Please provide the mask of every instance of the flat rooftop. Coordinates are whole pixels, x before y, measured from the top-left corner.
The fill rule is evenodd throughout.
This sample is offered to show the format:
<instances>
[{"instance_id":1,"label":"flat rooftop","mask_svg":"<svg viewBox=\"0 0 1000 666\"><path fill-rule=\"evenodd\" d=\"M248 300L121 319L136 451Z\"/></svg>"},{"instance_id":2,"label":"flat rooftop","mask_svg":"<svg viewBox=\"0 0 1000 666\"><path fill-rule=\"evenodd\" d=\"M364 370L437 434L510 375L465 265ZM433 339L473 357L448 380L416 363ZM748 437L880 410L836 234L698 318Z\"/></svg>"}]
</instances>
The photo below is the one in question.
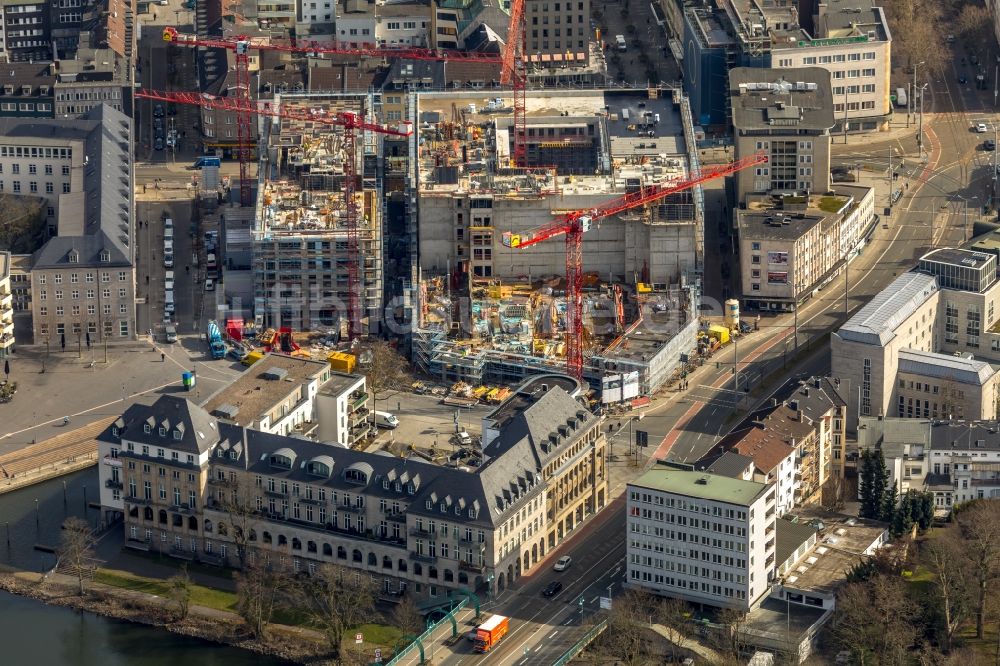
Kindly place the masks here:
<instances>
[{"instance_id":1,"label":"flat rooftop","mask_svg":"<svg viewBox=\"0 0 1000 666\"><path fill-rule=\"evenodd\" d=\"M363 375L353 374L346 374L331 371L331 377L319 388L318 393L327 395L336 396L340 395L346 390L354 386L359 380L363 379Z\"/></svg>"},{"instance_id":2,"label":"flat rooftop","mask_svg":"<svg viewBox=\"0 0 1000 666\"><path fill-rule=\"evenodd\" d=\"M692 7L685 10L685 14L688 20L697 28L697 32L704 44L709 47L722 47L736 44L736 41L725 28L720 18L713 12L708 12L701 8Z\"/></svg>"},{"instance_id":3,"label":"flat rooftop","mask_svg":"<svg viewBox=\"0 0 1000 666\"><path fill-rule=\"evenodd\" d=\"M821 68L810 67L787 70L760 68L738 67L730 70L729 85L733 110L733 125L739 130L772 130L776 127L786 127L790 131L810 130L817 131L829 130L835 124L829 71Z\"/></svg>"},{"instance_id":4,"label":"flat rooftop","mask_svg":"<svg viewBox=\"0 0 1000 666\"><path fill-rule=\"evenodd\" d=\"M225 411L232 407L238 408L238 412L232 420L240 425L246 425L256 420L306 383L325 372L329 372L329 364L325 361L318 361L271 353L245 370L237 379L214 394L201 405L207 412L215 414L216 410ZM286 373L282 379L267 379L263 375L274 371Z\"/></svg>"},{"instance_id":5,"label":"flat rooftop","mask_svg":"<svg viewBox=\"0 0 1000 666\"><path fill-rule=\"evenodd\" d=\"M750 506L769 489L766 484L742 480L691 469L684 469L679 466L662 463L628 484L631 486L650 489L699 499L708 500L743 506Z\"/></svg>"},{"instance_id":6,"label":"flat rooftop","mask_svg":"<svg viewBox=\"0 0 1000 666\"><path fill-rule=\"evenodd\" d=\"M787 588L804 591L831 594L844 582L847 571L882 544L887 527L884 523L824 511L819 508L799 508L794 512L799 524L815 521L820 528L815 545L793 564L781 579L781 583Z\"/></svg>"},{"instance_id":7,"label":"flat rooftop","mask_svg":"<svg viewBox=\"0 0 1000 666\"><path fill-rule=\"evenodd\" d=\"M969 267L970 268L979 268L990 262L994 257L990 254L969 249L953 248L939 248L931 251L920 257L921 261L935 262Z\"/></svg>"},{"instance_id":8,"label":"flat rooftop","mask_svg":"<svg viewBox=\"0 0 1000 666\"><path fill-rule=\"evenodd\" d=\"M738 210L738 215L741 235L747 238L770 240L793 240L798 239L818 225L823 225L825 231L838 222L846 214L858 205L867 188L855 188L862 191L826 194L811 194L784 198L784 206L772 196L749 195L746 200L746 210Z\"/></svg>"}]
</instances>

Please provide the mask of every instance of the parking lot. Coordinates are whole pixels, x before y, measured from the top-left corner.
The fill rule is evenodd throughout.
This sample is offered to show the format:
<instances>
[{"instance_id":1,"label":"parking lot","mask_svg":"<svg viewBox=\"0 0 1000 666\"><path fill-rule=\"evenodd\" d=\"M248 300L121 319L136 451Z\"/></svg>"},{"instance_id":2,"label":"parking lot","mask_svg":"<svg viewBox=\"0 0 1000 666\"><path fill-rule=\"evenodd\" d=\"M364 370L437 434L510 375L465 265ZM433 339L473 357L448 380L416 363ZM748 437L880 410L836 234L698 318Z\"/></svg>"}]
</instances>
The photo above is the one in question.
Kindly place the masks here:
<instances>
[{"instance_id":1,"label":"parking lot","mask_svg":"<svg viewBox=\"0 0 1000 666\"><path fill-rule=\"evenodd\" d=\"M390 441L409 443L419 443L423 446L433 445L435 449L450 447L457 450L457 445L451 441L452 437L459 429L466 430L477 444L481 433L481 421L483 416L494 408L490 405L478 405L471 408L459 408L442 404L441 397L404 392L395 394L376 400L373 410L391 412L397 416L400 422L399 426L393 430L380 429L376 443L376 448Z\"/></svg>"}]
</instances>

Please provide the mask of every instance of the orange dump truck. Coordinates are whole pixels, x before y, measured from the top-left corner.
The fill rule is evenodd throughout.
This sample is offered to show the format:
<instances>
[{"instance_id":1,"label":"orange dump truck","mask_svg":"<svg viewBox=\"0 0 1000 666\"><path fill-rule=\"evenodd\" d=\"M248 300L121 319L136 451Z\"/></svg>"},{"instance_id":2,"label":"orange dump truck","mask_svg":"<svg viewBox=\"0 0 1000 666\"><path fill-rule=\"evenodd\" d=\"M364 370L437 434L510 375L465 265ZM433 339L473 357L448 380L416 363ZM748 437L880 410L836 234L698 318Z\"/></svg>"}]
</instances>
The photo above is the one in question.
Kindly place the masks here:
<instances>
[{"instance_id":1,"label":"orange dump truck","mask_svg":"<svg viewBox=\"0 0 1000 666\"><path fill-rule=\"evenodd\" d=\"M507 634L509 627L509 618L501 615L493 615L476 629L475 650L482 653L488 652Z\"/></svg>"}]
</instances>

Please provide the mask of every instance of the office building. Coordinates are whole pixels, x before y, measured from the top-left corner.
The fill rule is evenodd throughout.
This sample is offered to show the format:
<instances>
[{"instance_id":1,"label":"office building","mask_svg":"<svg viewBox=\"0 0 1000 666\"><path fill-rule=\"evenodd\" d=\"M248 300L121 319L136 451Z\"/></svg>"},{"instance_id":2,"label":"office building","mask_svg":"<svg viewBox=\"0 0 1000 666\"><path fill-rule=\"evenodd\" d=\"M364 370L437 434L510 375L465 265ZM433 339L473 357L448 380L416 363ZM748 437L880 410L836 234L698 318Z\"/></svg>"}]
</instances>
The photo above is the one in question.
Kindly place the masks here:
<instances>
[{"instance_id":1,"label":"office building","mask_svg":"<svg viewBox=\"0 0 1000 666\"><path fill-rule=\"evenodd\" d=\"M11 254L7 252L0 252L0 359L9 356L15 344L13 315L14 311L14 297L11 284Z\"/></svg>"},{"instance_id":2,"label":"office building","mask_svg":"<svg viewBox=\"0 0 1000 666\"><path fill-rule=\"evenodd\" d=\"M995 255L944 247L925 254L912 271L903 274L870 301L832 336L832 363L841 379L848 382L851 388L849 428L857 424L857 416L903 416L919 418L996 418L997 369L991 364L1000 361L1000 333L995 306L1000 294Z\"/></svg>"},{"instance_id":3,"label":"office building","mask_svg":"<svg viewBox=\"0 0 1000 666\"><path fill-rule=\"evenodd\" d=\"M775 565L776 492L774 486L695 470L693 466L670 463L661 463L627 485L627 556L628 586L660 595L683 599L688 602L747 611L768 594Z\"/></svg>"}]
</instances>

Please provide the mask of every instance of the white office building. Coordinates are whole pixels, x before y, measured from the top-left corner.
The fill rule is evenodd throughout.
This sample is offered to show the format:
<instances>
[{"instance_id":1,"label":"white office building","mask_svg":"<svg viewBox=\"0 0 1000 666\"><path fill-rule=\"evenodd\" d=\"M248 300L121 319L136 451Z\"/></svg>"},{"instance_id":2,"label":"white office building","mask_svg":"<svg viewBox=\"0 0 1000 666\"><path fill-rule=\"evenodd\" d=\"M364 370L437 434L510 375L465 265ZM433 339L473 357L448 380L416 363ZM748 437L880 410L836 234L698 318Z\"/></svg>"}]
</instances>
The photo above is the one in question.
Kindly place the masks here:
<instances>
[{"instance_id":1,"label":"white office building","mask_svg":"<svg viewBox=\"0 0 1000 666\"><path fill-rule=\"evenodd\" d=\"M664 596L680 598L690 602L747 611L768 594L775 567L776 492L774 486L695 470L693 466L664 462L629 484L627 498L627 552L628 586Z\"/></svg>"}]
</instances>

